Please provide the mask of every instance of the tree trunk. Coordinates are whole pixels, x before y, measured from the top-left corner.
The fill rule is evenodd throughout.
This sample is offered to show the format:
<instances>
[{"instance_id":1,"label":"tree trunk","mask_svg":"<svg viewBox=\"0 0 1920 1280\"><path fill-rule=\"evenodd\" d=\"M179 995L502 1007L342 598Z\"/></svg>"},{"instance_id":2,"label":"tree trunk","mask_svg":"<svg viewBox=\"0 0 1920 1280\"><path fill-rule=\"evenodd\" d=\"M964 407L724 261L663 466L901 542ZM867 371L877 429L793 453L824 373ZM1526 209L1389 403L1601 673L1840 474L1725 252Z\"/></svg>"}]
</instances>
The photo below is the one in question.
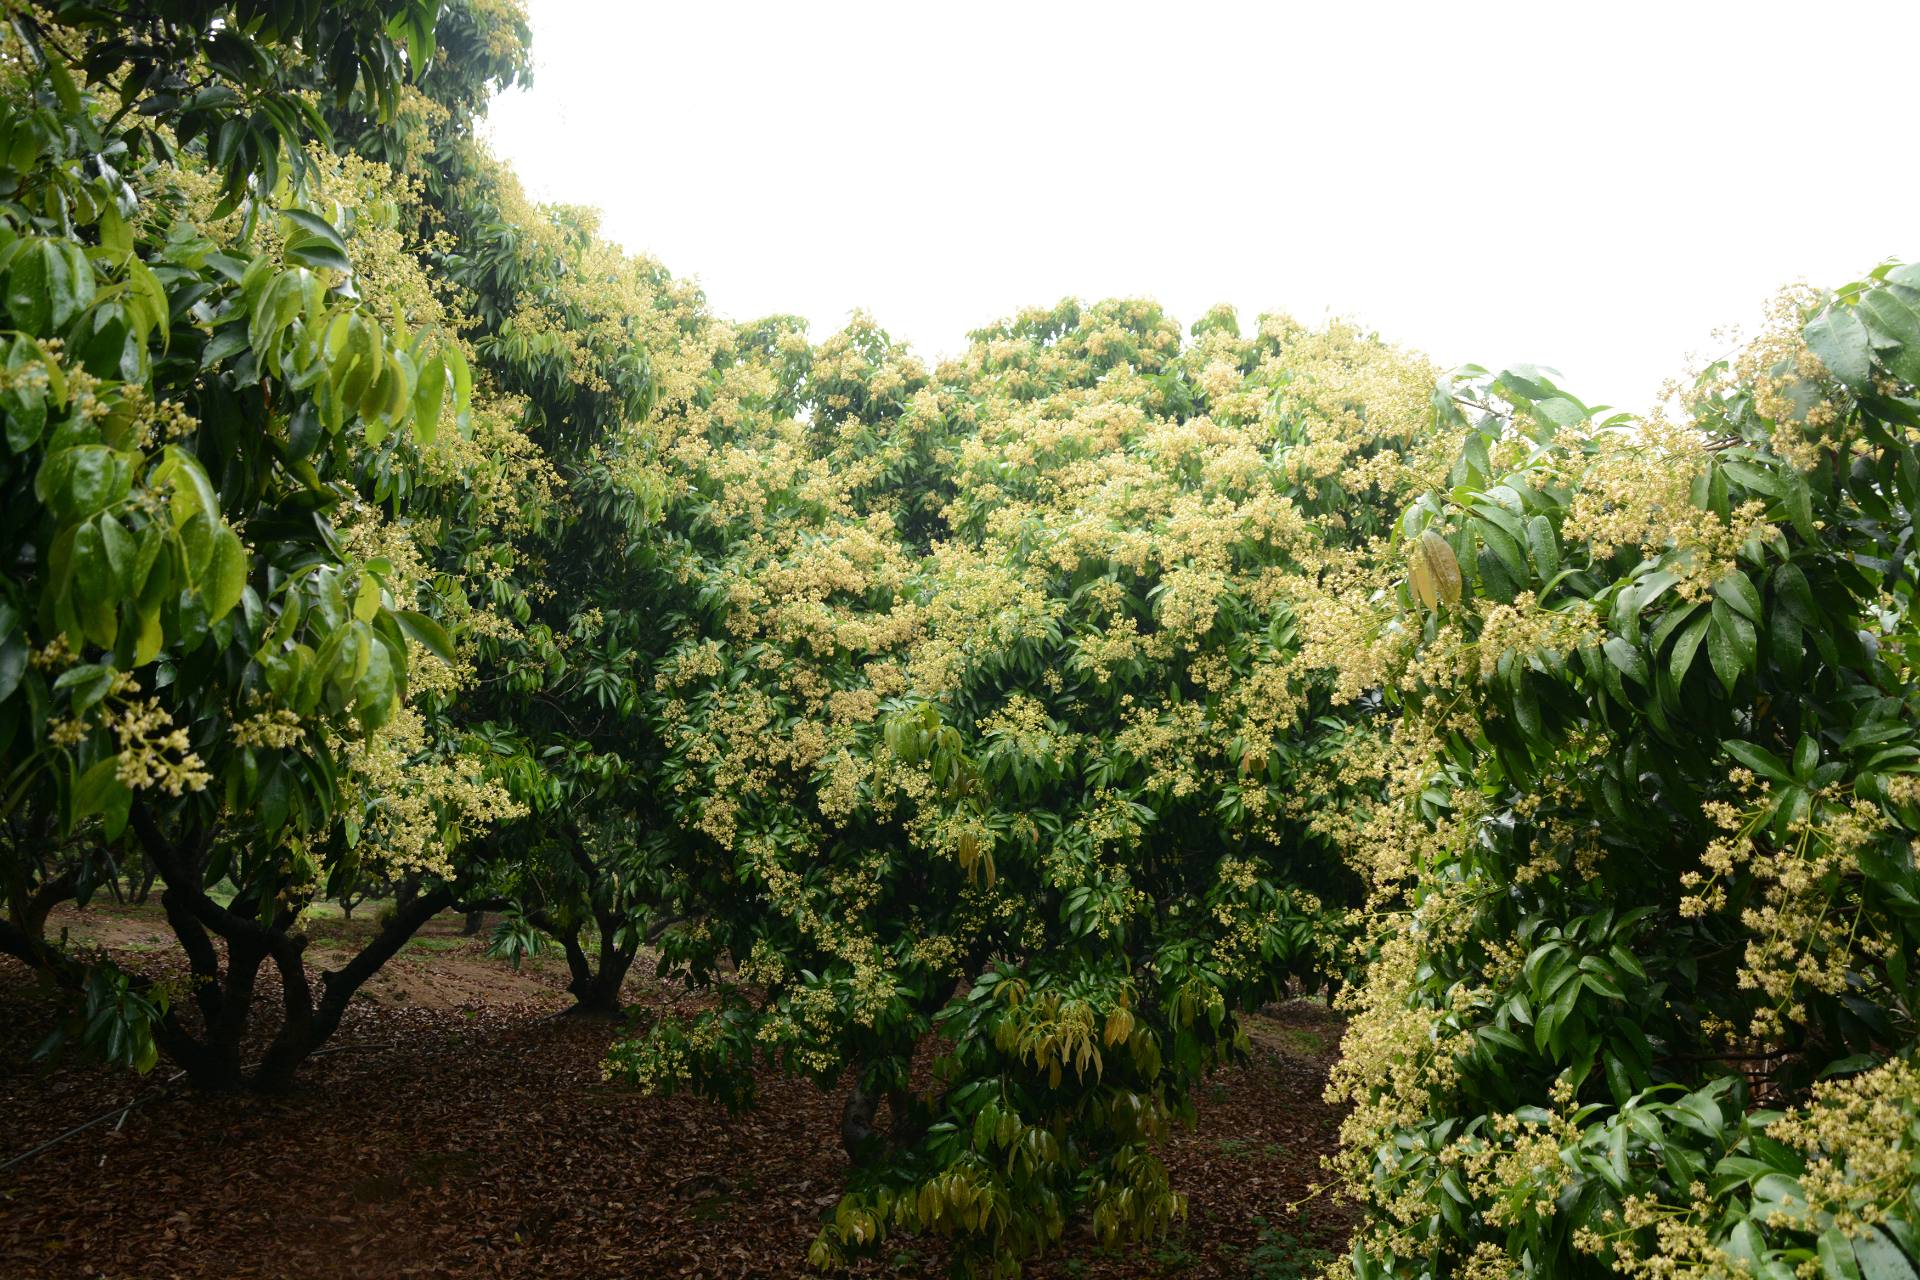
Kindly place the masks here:
<instances>
[{"instance_id":1,"label":"tree trunk","mask_svg":"<svg viewBox=\"0 0 1920 1280\"><path fill-rule=\"evenodd\" d=\"M595 915L599 933L599 950L598 965L585 982L576 988L570 986L578 1001L571 1013L586 1017L616 1018L624 1011L621 996L625 980L637 955L638 943L631 940L624 946L616 942L625 924L611 906L595 905Z\"/></svg>"},{"instance_id":2,"label":"tree trunk","mask_svg":"<svg viewBox=\"0 0 1920 1280\"><path fill-rule=\"evenodd\" d=\"M625 1011L621 997L625 979L635 958L633 949L612 949L603 947L601 963L584 983L570 983L569 990L575 997L576 1003L566 1012L571 1016L612 1019L619 1017Z\"/></svg>"},{"instance_id":3,"label":"tree trunk","mask_svg":"<svg viewBox=\"0 0 1920 1280\"><path fill-rule=\"evenodd\" d=\"M46 918L57 904L75 897L78 886L76 875L70 870L44 882L29 894L18 887L10 900L7 917L0 919L0 949L36 967L45 968L57 957L55 951L47 945L45 937Z\"/></svg>"},{"instance_id":4,"label":"tree trunk","mask_svg":"<svg viewBox=\"0 0 1920 1280\"><path fill-rule=\"evenodd\" d=\"M575 1004L563 1012L565 1016L613 1019L624 1012L621 995L625 980L637 955L637 945L617 946L614 940L618 932L617 923L608 915L601 919L597 965L580 941L584 926L576 922L564 928L543 911L529 910L526 919L561 942L569 970L568 992L575 998Z\"/></svg>"},{"instance_id":5,"label":"tree trunk","mask_svg":"<svg viewBox=\"0 0 1920 1280\"><path fill-rule=\"evenodd\" d=\"M843 1107L840 1130L843 1149L852 1165L861 1166L874 1156L877 1136L874 1124L879 1099L868 1092L856 1078Z\"/></svg>"},{"instance_id":6,"label":"tree trunk","mask_svg":"<svg viewBox=\"0 0 1920 1280\"><path fill-rule=\"evenodd\" d=\"M132 824L166 884L161 898L170 925L189 960L195 998L204 1026L198 1037L184 1029L173 1009L154 1029L157 1045L184 1070L193 1088L215 1092L282 1092L291 1086L295 1069L334 1033L352 996L425 922L452 903L452 890L443 886L421 894L410 885L378 934L339 971L323 973L318 998L305 970L306 937L289 933L297 914L293 909L270 907L280 886L260 886L223 908L205 892L204 870L213 832L196 828L181 838L169 838L145 806L135 803ZM269 958L281 976L283 1019L262 1061L249 1072L241 1061L260 967ZM214 938L227 943L224 970Z\"/></svg>"},{"instance_id":7,"label":"tree trunk","mask_svg":"<svg viewBox=\"0 0 1920 1280\"><path fill-rule=\"evenodd\" d=\"M471 910L466 913L462 932L462 936L469 937L478 935L484 928L487 913L483 910Z\"/></svg>"},{"instance_id":8,"label":"tree trunk","mask_svg":"<svg viewBox=\"0 0 1920 1280\"><path fill-rule=\"evenodd\" d=\"M141 869L139 873L137 887L130 896L130 901L135 905L144 905L148 900L156 878L156 870L151 860L143 856Z\"/></svg>"},{"instance_id":9,"label":"tree trunk","mask_svg":"<svg viewBox=\"0 0 1920 1280\"><path fill-rule=\"evenodd\" d=\"M409 893L404 904L396 909L378 934L340 970L322 972L320 998L314 1002L299 956L307 940L301 937L289 956L276 952L286 990L286 1020L251 1082L251 1087L263 1092L277 1092L291 1086L293 1071L336 1031L350 1001L364 983L411 939L422 926L453 903L453 891L444 885L423 893Z\"/></svg>"},{"instance_id":10,"label":"tree trunk","mask_svg":"<svg viewBox=\"0 0 1920 1280\"><path fill-rule=\"evenodd\" d=\"M856 1166L874 1163L889 1153L911 1147L924 1136L931 1123L931 1110L907 1088L887 1089L884 1094L889 1112L887 1128L883 1131L876 1124L880 1093L871 1093L857 1077L843 1107L841 1134L843 1149L851 1163Z\"/></svg>"},{"instance_id":11,"label":"tree trunk","mask_svg":"<svg viewBox=\"0 0 1920 1280\"><path fill-rule=\"evenodd\" d=\"M906 1064L902 1062L890 1087L870 1091L866 1082L873 1058L853 1063L853 1084L843 1108L841 1131L843 1149L854 1166L871 1163L889 1153L909 1149L923 1139L935 1120L940 1104L917 1096L908 1086ZM922 1017L930 1017L951 999L961 984L957 976L943 988L937 987L914 1002ZM877 1109L883 1095L889 1107L888 1125L884 1133L876 1127Z\"/></svg>"}]
</instances>

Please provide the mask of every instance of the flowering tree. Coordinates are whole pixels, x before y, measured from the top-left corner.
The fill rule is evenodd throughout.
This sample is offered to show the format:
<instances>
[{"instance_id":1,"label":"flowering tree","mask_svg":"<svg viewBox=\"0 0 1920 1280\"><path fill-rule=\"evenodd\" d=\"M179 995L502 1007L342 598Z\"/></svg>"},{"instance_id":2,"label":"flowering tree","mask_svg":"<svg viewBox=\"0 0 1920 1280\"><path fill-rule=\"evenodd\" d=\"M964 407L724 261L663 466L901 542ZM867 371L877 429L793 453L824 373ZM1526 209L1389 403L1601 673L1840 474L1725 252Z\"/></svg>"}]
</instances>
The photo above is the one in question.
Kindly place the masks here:
<instances>
[{"instance_id":1,"label":"flowering tree","mask_svg":"<svg viewBox=\"0 0 1920 1280\"><path fill-rule=\"evenodd\" d=\"M1829 295L1792 296L1738 362L1713 367L1686 397L1688 421L1593 419L1586 408L1529 371L1454 384L1449 415L1469 434L1447 483L1413 502L1400 527L1410 566L1371 648L1398 715L1353 852L1375 896L1371 959L1332 1094L1354 1104L1339 1172L1370 1212L1351 1259L1356 1276L1604 1275L1910 1277L1920 1253L1920 1075L1915 1066L1920 883L1913 861L1920 732L1915 716L1912 509L1920 488L1915 378L1920 375L1920 275L1901 267Z\"/></svg>"},{"instance_id":2,"label":"flowering tree","mask_svg":"<svg viewBox=\"0 0 1920 1280\"><path fill-rule=\"evenodd\" d=\"M1334 1173L1367 1211L1348 1265L1356 1276L1916 1275L1920 906L1912 511L1920 494L1920 272L1892 266L1835 293L1789 299L1765 337L1692 388L1677 419L1604 417L1534 370L1437 372L1360 331L1211 311L1185 332L1150 302L1061 303L980 330L960 357L930 369L864 316L817 344L793 317L729 325L686 283L601 241L591 212L533 205L471 135L490 92L525 75L526 18L509 0L60 3L9 6L0 77L0 526L10 570L0 589L0 946L68 987L89 1046L143 1069L165 1052L204 1087L278 1087L335 1026L353 992L426 918L454 902L506 906L502 951L560 945L582 1010L611 1014L644 941L713 1007L616 1043L609 1072L746 1106L767 1067L845 1089L850 1182L811 1250L829 1268L903 1230L951 1236L961 1268L1012 1273L1084 1218L1102 1242L1163 1232L1186 1208L1153 1150L1205 1071L1241 1047L1240 1016L1283 991L1344 982L1353 1018L1331 1094L1352 1108ZM183 993L48 938L51 908L87 897L131 856L153 863L193 981ZM403 890L390 924L317 986L304 963L303 909L374 881ZM262 1060L244 1063L259 973L271 962L284 1003Z\"/></svg>"},{"instance_id":3,"label":"flowering tree","mask_svg":"<svg viewBox=\"0 0 1920 1280\"><path fill-rule=\"evenodd\" d=\"M1329 960L1352 883L1289 784L1297 768L1351 736L1303 639L1296 602L1342 597L1364 576L1396 505L1435 475L1430 371L1346 328L1314 333L1274 317L1244 340L1227 312L1209 314L1190 340L1148 303L1033 312L977 335L965 359L931 373L864 321L815 348L778 326L735 335L705 407L670 446L670 541L659 566L693 596L652 688L663 797L679 837L672 863L694 919L665 936L667 967L717 991L718 1010L617 1048L609 1065L646 1084L748 1101L754 1064L768 1060L825 1084L852 1078L842 1132L857 1174L813 1252L824 1263L904 1228L953 1235L963 1256L1009 1268L1060 1239L1070 1218L1087 1214L1103 1240L1162 1231L1185 1207L1151 1150L1203 1072L1238 1043L1237 1014Z\"/></svg>"},{"instance_id":4,"label":"flowering tree","mask_svg":"<svg viewBox=\"0 0 1920 1280\"><path fill-rule=\"evenodd\" d=\"M487 872L475 886L509 906L495 950L515 957L552 940L564 950L579 1012L617 1014L622 985L643 941L660 927L665 890L650 858L657 819L649 770L658 754L640 704L643 682L665 633L649 569L665 489L656 458L712 360L701 339L703 298L649 260L629 257L596 236L594 215L577 209L532 207L512 179L461 133L442 128L413 164L440 177L442 192L429 198L431 218L451 231L442 268L464 311L479 317L475 357L526 454L502 459L497 497L481 519L463 519L461 537L445 541L438 564L470 588L485 621L469 628L474 678L448 708L452 724L486 751L489 773L524 811L524 820L501 825L489 838Z\"/></svg>"},{"instance_id":5,"label":"flowering tree","mask_svg":"<svg viewBox=\"0 0 1920 1280\"><path fill-rule=\"evenodd\" d=\"M202 1087L277 1087L336 1024L356 988L453 894L461 835L516 810L471 752L431 730L434 708L459 685L458 602L427 578L412 496L451 479L479 479L468 462L476 408L468 351L397 227L398 206L385 168L314 145L331 136L319 102L348 118L392 120L394 100L432 54L435 6L301 8L176 4L21 9L10 29L0 263L5 270L7 544L13 565L0 608L0 739L5 741L8 913L0 944L85 994L81 1025L95 1047L144 1069L165 1051ZM163 902L193 973L191 1022L177 992L62 948L43 934L50 907L87 896L129 856L150 858L166 884ZM367 873L420 887L372 942L315 988L302 963L301 909L315 894ZM270 961L280 974L285 1014L259 1063L241 1062L259 968Z\"/></svg>"}]
</instances>

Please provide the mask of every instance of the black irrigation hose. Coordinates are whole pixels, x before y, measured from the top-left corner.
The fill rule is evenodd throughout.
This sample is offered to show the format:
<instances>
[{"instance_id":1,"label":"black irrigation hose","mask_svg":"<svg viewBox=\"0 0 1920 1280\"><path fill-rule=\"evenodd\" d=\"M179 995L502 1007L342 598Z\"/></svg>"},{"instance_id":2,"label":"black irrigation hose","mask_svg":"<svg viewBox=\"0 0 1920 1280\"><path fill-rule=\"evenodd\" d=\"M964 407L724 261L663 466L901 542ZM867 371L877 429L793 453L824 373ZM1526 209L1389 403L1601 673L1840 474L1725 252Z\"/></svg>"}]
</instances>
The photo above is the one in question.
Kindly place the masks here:
<instances>
[{"instance_id":1,"label":"black irrigation hose","mask_svg":"<svg viewBox=\"0 0 1920 1280\"><path fill-rule=\"evenodd\" d=\"M177 1072L161 1085L139 1096L34 1147L0 1164L1 1173L118 1114L123 1122L126 1115L132 1108L165 1092L184 1075L184 1071Z\"/></svg>"},{"instance_id":2,"label":"black irrigation hose","mask_svg":"<svg viewBox=\"0 0 1920 1280\"><path fill-rule=\"evenodd\" d=\"M177 1071L160 1085L124 1104L119 1105L0 1164L1 1173L116 1115L124 1122L125 1117L133 1108L166 1092L185 1075L185 1071ZM344 1051L391 1046L366 1045L340 1045L319 1049L308 1055L306 1060Z\"/></svg>"}]
</instances>

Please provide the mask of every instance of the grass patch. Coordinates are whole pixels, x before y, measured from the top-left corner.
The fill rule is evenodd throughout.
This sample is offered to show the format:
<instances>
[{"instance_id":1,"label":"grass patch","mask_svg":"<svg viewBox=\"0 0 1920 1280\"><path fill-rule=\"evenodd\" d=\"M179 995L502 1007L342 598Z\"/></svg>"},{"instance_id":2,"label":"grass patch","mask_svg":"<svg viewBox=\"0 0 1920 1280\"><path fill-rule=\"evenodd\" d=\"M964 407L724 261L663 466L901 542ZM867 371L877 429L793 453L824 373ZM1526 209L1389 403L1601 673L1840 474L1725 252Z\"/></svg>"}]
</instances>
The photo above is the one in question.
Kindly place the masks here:
<instances>
[{"instance_id":1,"label":"grass patch","mask_svg":"<svg viewBox=\"0 0 1920 1280\"><path fill-rule=\"evenodd\" d=\"M1335 1257L1331 1252L1303 1242L1286 1230L1272 1226L1263 1219L1255 1218L1260 1229L1258 1241L1242 1258L1249 1280L1304 1280L1317 1275Z\"/></svg>"}]
</instances>

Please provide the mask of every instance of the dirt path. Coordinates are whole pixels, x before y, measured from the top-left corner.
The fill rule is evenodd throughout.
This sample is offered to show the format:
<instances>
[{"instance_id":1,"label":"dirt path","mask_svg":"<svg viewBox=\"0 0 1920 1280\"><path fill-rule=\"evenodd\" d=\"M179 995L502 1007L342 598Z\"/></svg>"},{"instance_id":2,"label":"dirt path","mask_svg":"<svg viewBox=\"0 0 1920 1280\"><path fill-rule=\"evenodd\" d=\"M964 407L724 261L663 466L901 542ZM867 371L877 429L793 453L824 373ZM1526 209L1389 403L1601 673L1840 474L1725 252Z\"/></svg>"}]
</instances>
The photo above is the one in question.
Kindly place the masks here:
<instances>
[{"instance_id":1,"label":"dirt path","mask_svg":"<svg viewBox=\"0 0 1920 1280\"><path fill-rule=\"evenodd\" d=\"M760 1110L737 1118L695 1099L650 1099L601 1081L598 1066L611 1029L544 1018L568 1003L553 962L515 973L460 936L458 916L437 919L356 1001L330 1053L303 1067L301 1091L288 1099L200 1100L176 1085L128 1113L0 1174L0 1277L319 1280L382 1277L801 1277L805 1250L846 1169L836 1140L839 1101L802 1084L765 1077ZM1029 1268L1030 1277L1229 1277L1278 1280L1312 1273L1319 1247L1337 1247L1347 1223L1333 1206L1305 1198L1338 1119L1318 1098L1338 1024L1319 1006L1295 1002L1254 1019L1252 1059L1217 1075L1201 1093L1197 1127L1170 1140L1165 1154L1177 1184L1192 1194L1192 1222L1175 1238L1118 1255L1081 1248ZM0 959L0 1161L162 1083L165 1064L146 1080L73 1064L37 1071L27 1058L50 1024L51 1001L20 965ZM55 922L133 965L165 966L171 944L155 912L94 910ZM945 1274L938 1244L907 1240L860 1274L929 1277ZM334 939L375 926L358 920L316 930L316 964ZM677 1000L637 979L629 996L659 1011Z\"/></svg>"},{"instance_id":2,"label":"dirt path","mask_svg":"<svg viewBox=\"0 0 1920 1280\"><path fill-rule=\"evenodd\" d=\"M360 997L381 1005L454 1010L470 1007L556 1011L568 1005L564 987L564 962L554 955L533 956L518 970L485 956L487 938L462 936L463 916L446 913L429 921L388 964L379 969L361 990ZM99 907L80 912L64 905L49 916L48 932L51 937L64 930L81 946L108 948L132 968L149 961L168 963L177 944L159 905L150 902L141 906ZM309 922L309 966L316 969L339 967L379 930L374 904L367 904L350 920L332 914Z\"/></svg>"}]
</instances>

